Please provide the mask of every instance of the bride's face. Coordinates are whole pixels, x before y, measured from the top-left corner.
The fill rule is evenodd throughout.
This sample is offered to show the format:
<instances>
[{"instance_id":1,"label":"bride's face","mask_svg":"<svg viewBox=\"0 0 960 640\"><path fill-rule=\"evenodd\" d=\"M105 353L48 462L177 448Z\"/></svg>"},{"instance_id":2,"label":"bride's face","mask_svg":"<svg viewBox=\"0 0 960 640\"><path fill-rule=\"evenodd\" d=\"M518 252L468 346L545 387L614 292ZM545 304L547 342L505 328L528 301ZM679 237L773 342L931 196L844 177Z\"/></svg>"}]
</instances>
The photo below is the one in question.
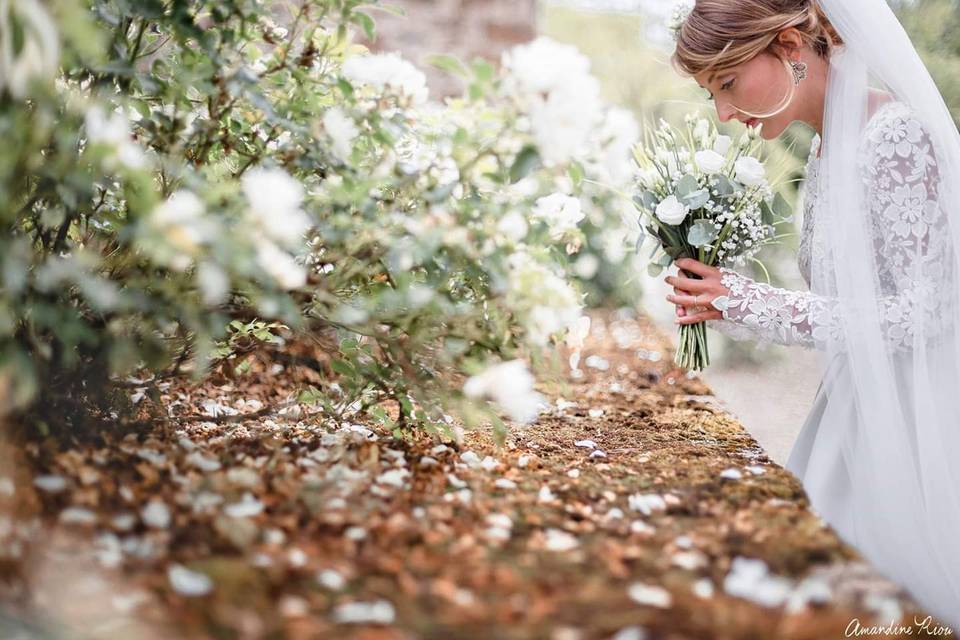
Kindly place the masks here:
<instances>
[{"instance_id":1,"label":"bride's face","mask_svg":"<svg viewBox=\"0 0 960 640\"><path fill-rule=\"evenodd\" d=\"M790 90L791 77L780 59L769 53L760 53L745 63L716 72L706 71L696 75L695 80L713 97L719 120L725 122L733 118L752 126L762 122L761 136L766 139L772 139L780 135L795 118L793 112L793 102L779 113L770 117L757 119L743 112L766 114L778 106Z\"/></svg>"}]
</instances>

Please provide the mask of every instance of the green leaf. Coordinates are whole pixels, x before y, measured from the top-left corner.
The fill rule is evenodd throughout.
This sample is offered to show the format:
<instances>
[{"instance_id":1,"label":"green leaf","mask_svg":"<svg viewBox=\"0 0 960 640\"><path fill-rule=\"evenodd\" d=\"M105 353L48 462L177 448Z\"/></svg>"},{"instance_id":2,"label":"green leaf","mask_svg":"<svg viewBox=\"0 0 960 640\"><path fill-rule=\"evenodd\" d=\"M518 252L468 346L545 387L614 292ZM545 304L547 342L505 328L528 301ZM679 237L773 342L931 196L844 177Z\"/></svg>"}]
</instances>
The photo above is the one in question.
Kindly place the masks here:
<instances>
[{"instance_id":1,"label":"green leaf","mask_svg":"<svg viewBox=\"0 0 960 640\"><path fill-rule=\"evenodd\" d=\"M307 404L311 405L321 401L324 397L324 395L319 389L312 385L311 385L306 389L302 390L297 394L297 403Z\"/></svg>"},{"instance_id":2,"label":"green leaf","mask_svg":"<svg viewBox=\"0 0 960 640\"><path fill-rule=\"evenodd\" d=\"M687 194L679 199L691 209L699 209L705 205L710 199L709 191L705 189L700 189Z\"/></svg>"},{"instance_id":3,"label":"green leaf","mask_svg":"<svg viewBox=\"0 0 960 640\"><path fill-rule=\"evenodd\" d=\"M685 174L677 184L676 191L678 198L682 198L695 191L696 191L700 188L696 177L690 174Z\"/></svg>"},{"instance_id":4,"label":"green leaf","mask_svg":"<svg viewBox=\"0 0 960 640\"><path fill-rule=\"evenodd\" d=\"M727 196L736 193L742 189L742 187L724 175L716 175L717 185L713 188L722 196Z\"/></svg>"},{"instance_id":5,"label":"green leaf","mask_svg":"<svg viewBox=\"0 0 960 640\"><path fill-rule=\"evenodd\" d=\"M664 249L665 253L675 260L681 257L685 254L686 249L684 247L676 246L665 246Z\"/></svg>"},{"instance_id":6,"label":"green leaf","mask_svg":"<svg viewBox=\"0 0 960 640\"><path fill-rule=\"evenodd\" d=\"M368 39L372 41L376 40L376 28L374 20L369 16L361 12L355 12L351 17L351 21L360 25L363 29Z\"/></svg>"},{"instance_id":7,"label":"green leaf","mask_svg":"<svg viewBox=\"0 0 960 640\"><path fill-rule=\"evenodd\" d=\"M505 442L508 430L502 419L497 416L493 416L491 420L493 431L494 440L497 446L502 446Z\"/></svg>"},{"instance_id":8,"label":"green leaf","mask_svg":"<svg viewBox=\"0 0 960 640\"><path fill-rule=\"evenodd\" d=\"M483 86L477 83L470 83L467 93L471 101L475 101L479 100L484 97L485 93Z\"/></svg>"},{"instance_id":9,"label":"green leaf","mask_svg":"<svg viewBox=\"0 0 960 640\"><path fill-rule=\"evenodd\" d=\"M520 151L510 169L510 179L513 184L517 182L542 166L542 162L539 153L535 147L531 145L526 145Z\"/></svg>"},{"instance_id":10,"label":"green leaf","mask_svg":"<svg viewBox=\"0 0 960 640\"><path fill-rule=\"evenodd\" d=\"M412 416L413 412L413 406L408 396L404 394L399 394L396 399L399 403L401 408L402 414L408 416Z\"/></svg>"},{"instance_id":11,"label":"green leaf","mask_svg":"<svg viewBox=\"0 0 960 640\"><path fill-rule=\"evenodd\" d=\"M761 219L763 223L768 225L773 224L774 216L773 211L770 205L764 199L760 203L761 215Z\"/></svg>"},{"instance_id":12,"label":"green leaf","mask_svg":"<svg viewBox=\"0 0 960 640\"><path fill-rule=\"evenodd\" d=\"M658 199L655 193L648 190L646 190L634 197L634 201L644 209L651 212L654 212L658 203Z\"/></svg>"},{"instance_id":13,"label":"green leaf","mask_svg":"<svg viewBox=\"0 0 960 640\"><path fill-rule=\"evenodd\" d=\"M789 217L792 212L792 207L784 197L778 192L776 192L772 205L772 210L776 215L782 219Z\"/></svg>"},{"instance_id":14,"label":"green leaf","mask_svg":"<svg viewBox=\"0 0 960 640\"><path fill-rule=\"evenodd\" d=\"M654 263L648 263L647 268L647 273L652 277L656 277L660 275L664 269L661 265Z\"/></svg>"},{"instance_id":15,"label":"green leaf","mask_svg":"<svg viewBox=\"0 0 960 640\"><path fill-rule=\"evenodd\" d=\"M474 59L472 65L474 74L480 82L490 82L493 78L495 74L495 70L494 66L484 59L479 57Z\"/></svg>"},{"instance_id":16,"label":"green leaf","mask_svg":"<svg viewBox=\"0 0 960 640\"><path fill-rule=\"evenodd\" d=\"M351 377L355 375L356 371L352 365L346 361L334 359L330 362L331 369L335 372L345 376Z\"/></svg>"},{"instance_id":17,"label":"green leaf","mask_svg":"<svg viewBox=\"0 0 960 640\"><path fill-rule=\"evenodd\" d=\"M579 189L584 178L584 171L582 166L579 162L573 161L568 168L568 173L575 189Z\"/></svg>"},{"instance_id":18,"label":"green leaf","mask_svg":"<svg viewBox=\"0 0 960 640\"><path fill-rule=\"evenodd\" d=\"M378 406L374 406L367 410L368 414L374 417L377 421L388 429L392 429L396 426L396 422L390 418L382 407Z\"/></svg>"},{"instance_id":19,"label":"green leaf","mask_svg":"<svg viewBox=\"0 0 960 640\"><path fill-rule=\"evenodd\" d=\"M708 244L718 237L719 232L714 226L713 221L702 219L694 222L690 227L687 234L687 241L693 246L698 248Z\"/></svg>"},{"instance_id":20,"label":"green leaf","mask_svg":"<svg viewBox=\"0 0 960 640\"><path fill-rule=\"evenodd\" d=\"M350 82L345 79L341 77L337 79L337 84L343 94L348 98L352 98L354 94L354 90Z\"/></svg>"},{"instance_id":21,"label":"green leaf","mask_svg":"<svg viewBox=\"0 0 960 640\"><path fill-rule=\"evenodd\" d=\"M460 59L452 55L434 55L427 58L426 63L435 67L460 77L465 78L470 78L470 71Z\"/></svg>"}]
</instances>

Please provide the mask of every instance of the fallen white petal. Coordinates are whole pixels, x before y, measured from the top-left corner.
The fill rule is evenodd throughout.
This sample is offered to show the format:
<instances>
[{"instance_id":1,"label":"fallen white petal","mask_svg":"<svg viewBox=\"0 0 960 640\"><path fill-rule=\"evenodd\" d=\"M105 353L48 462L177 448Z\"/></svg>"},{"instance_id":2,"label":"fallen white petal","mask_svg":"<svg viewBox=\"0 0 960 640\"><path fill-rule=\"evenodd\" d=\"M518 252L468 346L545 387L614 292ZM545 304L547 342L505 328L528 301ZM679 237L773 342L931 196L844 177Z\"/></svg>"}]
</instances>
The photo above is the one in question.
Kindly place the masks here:
<instances>
[{"instance_id":1,"label":"fallen white petal","mask_svg":"<svg viewBox=\"0 0 960 640\"><path fill-rule=\"evenodd\" d=\"M733 596L743 598L768 607L774 607L782 605L792 592L792 581L786 578L770 574L766 563L762 560L738 556L734 558L730 571L725 578L723 586L725 592Z\"/></svg>"},{"instance_id":2,"label":"fallen white petal","mask_svg":"<svg viewBox=\"0 0 960 640\"><path fill-rule=\"evenodd\" d=\"M326 569L319 572L316 577L317 583L329 590L336 591L343 589L346 584L345 578L337 571L330 569Z\"/></svg>"},{"instance_id":3,"label":"fallen white petal","mask_svg":"<svg viewBox=\"0 0 960 640\"><path fill-rule=\"evenodd\" d=\"M333 611L333 619L340 624L389 624L393 623L395 616L394 606L387 600L378 600L374 602L354 602L341 604Z\"/></svg>"},{"instance_id":4,"label":"fallen white petal","mask_svg":"<svg viewBox=\"0 0 960 640\"><path fill-rule=\"evenodd\" d=\"M212 580L205 574L193 571L175 563L168 568L168 578L174 591L182 595L191 597L202 596L211 592L213 588Z\"/></svg>"},{"instance_id":5,"label":"fallen white petal","mask_svg":"<svg viewBox=\"0 0 960 640\"><path fill-rule=\"evenodd\" d=\"M224 507L224 512L227 516L235 518L240 518L256 516L263 511L264 505L250 493L245 493L240 501L235 503L230 504Z\"/></svg>"},{"instance_id":6,"label":"fallen white petal","mask_svg":"<svg viewBox=\"0 0 960 640\"><path fill-rule=\"evenodd\" d=\"M713 584L709 578L702 578L695 582L692 588L693 593L697 596L704 599L712 597L714 594L715 589Z\"/></svg>"},{"instance_id":7,"label":"fallen white petal","mask_svg":"<svg viewBox=\"0 0 960 640\"><path fill-rule=\"evenodd\" d=\"M576 537L564 531L557 529L547 529L545 547L549 551L562 552L571 550L579 546L579 542Z\"/></svg>"},{"instance_id":8,"label":"fallen white petal","mask_svg":"<svg viewBox=\"0 0 960 640\"><path fill-rule=\"evenodd\" d=\"M538 493L538 501L541 503L549 502L555 499L555 496L551 490L549 486L544 485L540 489Z\"/></svg>"},{"instance_id":9,"label":"fallen white petal","mask_svg":"<svg viewBox=\"0 0 960 640\"><path fill-rule=\"evenodd\" d=\"M166 529L170 524L172 517L169 509L166 504L157 499L153 499L148 504L140 513L142 519L147 526L159 529Z\"/></svg>"},{"instance_id":10,"label":"fallen white petal","mask_svg":"<svg viewBox=\"0 0 960 640\"><path fill-rule=\"evenodd\" d=\"M635 511L639 511L645 515L649 515L655 510L665 510L667 505L664 497L658 494L633 494L628 499L629 508Z\"/></svg>"},{"instance_id":11,"label":"fallen white petal","mask_svg":"<svg viewBox=\"0 0 960 640\"><path fill-rule=\"evenodd\" d=\"M469 450L464 452L460 455L460 459L466 464L471 467L475 467L481 465L481 460L479 456L474 452Z\"/></svg>"},{"instance_id":12,"label":"fallen white petal","mask_svg":"<svg viewBox=\"0 0 960 640\"><path fill-rule=\"evenodd\" d=\"M628 594L630 598L639 604L661 608L669 608L672 603L672 598L671 593L661 587L637 582L631 585L628 590Z\"/></svg>"},{"instance_id":13,"label":"fallen white petal","mask_svg":"<svg viewBox=\"0 0 960 640\"><path fill-rule=\"evenodd\" d=\"M88 509L80 507L69 507L60 512L59 519L60 522L66 524L91 525L97 523L97 515L92 511Z\"/></svg>"},{"instance_id":14,"label":"fallen white petal","mask_svg":"<svg viewBox=\"0 0 960 640\"><path fill-rule=\"evenodd\" d=\"M403 486L405 478L411 474L406 468L400 468L398 469L392 469L381 474L377 479L377 483L393 486L399 488Z\"/></svg>"},{"instance_id":15,"label":"fallen white petal","mask_svg":"<svg viewBox=\"0 0 960 640\"><path fill-rule=\"evenodd\" d=\"M59 493L67 488L67 480L61 476L55 475L42 475L36 477L32 483L39 489L51 493Z\"/></svg>"}]
</instances>

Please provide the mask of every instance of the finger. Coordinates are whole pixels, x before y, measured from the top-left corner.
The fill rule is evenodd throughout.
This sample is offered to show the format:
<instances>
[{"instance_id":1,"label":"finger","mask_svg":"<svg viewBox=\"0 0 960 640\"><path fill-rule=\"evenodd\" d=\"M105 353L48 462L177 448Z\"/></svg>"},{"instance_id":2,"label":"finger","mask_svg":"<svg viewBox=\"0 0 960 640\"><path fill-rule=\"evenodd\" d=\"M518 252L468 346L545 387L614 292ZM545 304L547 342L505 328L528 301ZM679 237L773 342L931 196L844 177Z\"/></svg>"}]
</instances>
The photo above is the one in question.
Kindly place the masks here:
<instances>
[{"instance_id":1,"label":"finger","mask_svg":"<svg viewBox=\"0 0 960 640\"><path fill-rule=\"evenodd\" d=\"M686 307L695 307L704 305L704 302L697 300L696 296L686 295L675 295L671 294L667 296L667 300L672 303Z\"/></svg>"},{"instance_id":2,"label":"finger","mask_svg":"<svg viewBox=\"0 0 960 640\"><path fill-rule=\"evenodd\" d=\"M676 305L676 315L679 316L684 316L686 313L686 308L681 305Z\"/></svg>"},{"instance_id":3,"label":"finger","mask_svg":"<svg viewBox=\"0 0 960 640\"><path fill-rule=\"evenodd\" d=\"M689 278L674 276L669 276L664 280L675 287L683 289L688 292L703 292L707 291L713 287L711 283L705 280L698 280Z\"/></svg>"},{"instance_id":4,"label":"finger","mask_svg":"<svg viewBox=\"0 0 960 640\"><path fill-rule=\"evenodd\" d=\"M690 258L680 258L674 262L678 268L702 276L710 276L717 268L706 265L698 260Z\"/></svg>"},{"instance_id":5,"label":"finger","mask_svg":"<svg viewBox=\"0 0 960 640\"><path fill-rule=\"evenodd\" d=\"M722 319L722 315L720 311L714 310L710 310L703 312L693 313L685 316L676 318L675 321L678 324L694 324L708 320L715 319Z\"/></svg>"}]
</instances>

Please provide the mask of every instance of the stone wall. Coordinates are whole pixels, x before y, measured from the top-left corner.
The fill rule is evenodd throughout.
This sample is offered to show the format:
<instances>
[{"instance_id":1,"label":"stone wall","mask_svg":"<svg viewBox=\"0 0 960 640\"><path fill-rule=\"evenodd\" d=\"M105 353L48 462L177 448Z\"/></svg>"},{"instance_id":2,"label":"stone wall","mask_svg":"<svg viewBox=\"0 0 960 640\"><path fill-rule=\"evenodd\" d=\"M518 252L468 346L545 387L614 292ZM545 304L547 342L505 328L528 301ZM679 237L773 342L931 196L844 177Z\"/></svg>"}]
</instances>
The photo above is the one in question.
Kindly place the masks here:
<instances>
[{"instance_id":1,"label":"stone wall","mask_svg":"<svg viewBox=\"0 0 960 640\"><path fill-rule=\"evenodd\" d=\"M445 96L460 95L464 87L460 79L427 65L426 59L433 54L451 54L467 62L478 56L499 62L501 52L519 43L528 41L535 36L538 4L536 0L389 0L390 5L402 8L406 12L406 16L398 16L382 11L370 12L377 24L377 40L371 43L361 33L357 40L375 51L399 51L404 57L413 62L427 74L431 97L438 100Z\"/></svg>"}]
</instances>

